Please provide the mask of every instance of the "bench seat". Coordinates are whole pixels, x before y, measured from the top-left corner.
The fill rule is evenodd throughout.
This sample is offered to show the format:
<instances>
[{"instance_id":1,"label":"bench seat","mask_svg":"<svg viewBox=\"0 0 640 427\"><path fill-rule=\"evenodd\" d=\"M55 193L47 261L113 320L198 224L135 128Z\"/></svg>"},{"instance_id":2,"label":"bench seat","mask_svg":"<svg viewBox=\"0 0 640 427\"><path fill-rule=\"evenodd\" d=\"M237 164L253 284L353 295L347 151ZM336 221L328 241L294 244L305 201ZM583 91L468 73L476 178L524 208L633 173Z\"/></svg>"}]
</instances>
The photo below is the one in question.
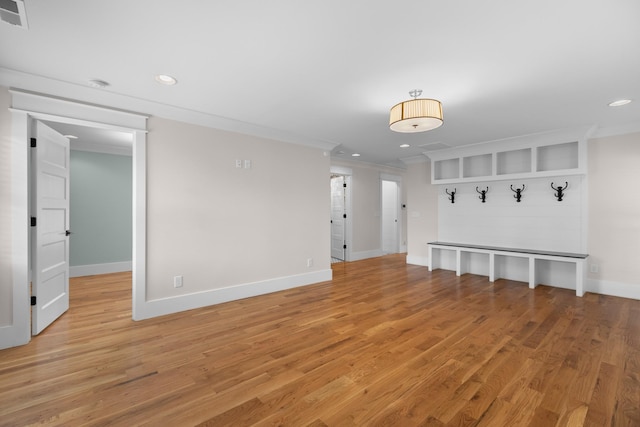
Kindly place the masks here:
<instances>
[{"instance_id":1,"label":"bench seat","mask_svg":"<svg viewBox=\"0 0 640 427\"><path fill-rule=\"evenodd\" d=\"M575 264L575 285L576 295L580 297L584 295L584 284L586 276L586 261L588 254L549 251L532 249L512 248L436 241L428 243L428 267L430 272L439 267L434 264L433 250L443 249L455 251L456 255L456 275L459 276L467 272L463 270L462 258L464 253L479 253L488 254L489 260L489 281L493 283L496 279L495 256L498 255L524 258L528 258L528 268L529 288L534 289L538 283L536 272L536 263L541 260L552 261L556 261Z\"/></svg>"}]
</instances>

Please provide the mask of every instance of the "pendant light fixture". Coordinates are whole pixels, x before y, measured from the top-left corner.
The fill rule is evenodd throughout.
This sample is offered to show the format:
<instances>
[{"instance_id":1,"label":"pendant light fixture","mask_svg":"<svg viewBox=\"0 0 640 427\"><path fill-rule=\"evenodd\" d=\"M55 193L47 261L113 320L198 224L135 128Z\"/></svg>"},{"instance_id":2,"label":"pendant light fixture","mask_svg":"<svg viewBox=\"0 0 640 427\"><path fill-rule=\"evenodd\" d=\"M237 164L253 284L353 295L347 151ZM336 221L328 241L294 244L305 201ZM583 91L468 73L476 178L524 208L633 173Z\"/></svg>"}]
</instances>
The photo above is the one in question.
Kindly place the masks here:
<instances>
[{"instance_id":1,"label":"pendant light fixture","mask_svg":"<svg viewBox=\"0 0 640 427\"><path fill-rule=\"evenodd\" d=\"M389 126L391 130L404 133L411 133L427 131L437 128L443 124L443 120L442 107L440 101L433 99L418 98L422 93L422 89L414 89L408 94L415 99L405 101L397 104L391 108Z\"/></svg>"}]
</instances>

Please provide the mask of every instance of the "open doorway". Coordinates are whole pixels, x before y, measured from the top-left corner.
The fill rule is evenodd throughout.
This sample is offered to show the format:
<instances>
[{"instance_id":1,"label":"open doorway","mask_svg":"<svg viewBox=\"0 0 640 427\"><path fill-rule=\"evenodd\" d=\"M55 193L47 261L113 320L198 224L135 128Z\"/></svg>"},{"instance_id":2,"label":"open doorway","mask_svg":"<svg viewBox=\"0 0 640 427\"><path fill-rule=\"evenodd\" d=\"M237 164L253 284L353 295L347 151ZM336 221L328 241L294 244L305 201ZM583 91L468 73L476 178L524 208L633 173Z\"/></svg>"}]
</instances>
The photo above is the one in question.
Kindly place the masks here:
<instances>
[{"instance_id":1,"label":"open doorway","mask_svg":"<svg viewBox=\"0 0 640 427\"><path fill-rule=\"evenodd\" d=\"M400 219L400 178L392 176L381 176L381 249L384 254L392 254L400 252L400 232L401 228Z\"/></svg>"},{"instance_id":2,"label":"open doorway","mask_svg":"<svg viewBox=\"0 0 640 427\"><path fill-rule=\"evenodd\" d=\"M26 344L31 340L31 326L30 285L32 274L31 255L30 197L29 183L31 170L30 161L30 139L35 136L34 127L36 122L43 121L72 124L105 130L128 132L133 136L132 149L133 180L132 189L133 244L132 255L132 316L134 320L151 317L146 299L146 148L146 116L138 114L15 89L10 89L11 101L11 131L12 149L11 153L12 207L12 258L11 262L13 279L11 288L13 297L10 306L12 323L0 328L0 349Z\"/></svg>"},{"instance_id":3,"label":"open doorway","mask_svg":"<svg viewBox=\"0 0 640 427\"><path fill-rule=\"evenodd\" d=\"M44 121L44 123L70 139L70 225L72 233L69 240L70 250L70 277L75 277L128 271L132 269L132 133L112 130L103 130L82 126Z\"/></svg>"},{"instance_id":4,"label":"open doorway","mask_svg":"<svg viewBox=\"0 0 640 427\"><path fill-rule=\"evenodd\" d=\"M351 260L352 234L351 195L351 170L347 168L332 166L330 171L331 205L330 214L331 228L331 236L330 240L331 244L331 262L334 263L342 262Z\"/></svg>"}]
</instances>

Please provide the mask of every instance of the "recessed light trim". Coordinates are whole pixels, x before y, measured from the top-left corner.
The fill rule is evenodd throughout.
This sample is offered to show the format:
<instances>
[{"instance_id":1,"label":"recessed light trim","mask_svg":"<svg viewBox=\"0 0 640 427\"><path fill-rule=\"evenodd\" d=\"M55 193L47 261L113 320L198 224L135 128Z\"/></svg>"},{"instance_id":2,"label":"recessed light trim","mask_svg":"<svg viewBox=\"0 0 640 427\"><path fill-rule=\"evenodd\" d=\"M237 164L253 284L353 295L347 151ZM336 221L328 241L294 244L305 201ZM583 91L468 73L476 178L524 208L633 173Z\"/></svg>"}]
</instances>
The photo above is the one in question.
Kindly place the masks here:
<instances>
[{"instance_id":1,"label":"recessed light trim","mask_svg":"<svg viewBox=\"0 0 640 427\"><path fill-rule=\"evenodd\" d=\"M612 107L616 107L626 105L632 102L632 100L628 99L621 99L609 103L608 106Z\"/></svg>"},{"instance_id":2,"label":"recessed light trim","mask_svg":"<svg viewBox=\"0 0 640 427\"><path fill-rule=\"evenodd\" d=\"M355 157L359 157L362 156L358 153L354 153L350 156Z\"/></svg>"},{"instance_id":3,"label":"recessed light trim","mask_svg":"<svg viewBox=\"0 0 640 427\"><path fill-rule=\"evenodd\" d=\"M157 82L161 84L171 86L171 85L175 85L177 83L177 79L169 75L163 74L159 74L154 77Z\"/></svg>"},{"instance_id":4,"label":"recessed light trim","mask_svg":"<svg viewBox=\"0 0 640 427\"><path fill-rule=\"evenodd\" d=\"M402 144L398 147L402 148L406 148L410 147L410 144L408 144L404 143L406 144Z\"/></svg>"}]
</instances>

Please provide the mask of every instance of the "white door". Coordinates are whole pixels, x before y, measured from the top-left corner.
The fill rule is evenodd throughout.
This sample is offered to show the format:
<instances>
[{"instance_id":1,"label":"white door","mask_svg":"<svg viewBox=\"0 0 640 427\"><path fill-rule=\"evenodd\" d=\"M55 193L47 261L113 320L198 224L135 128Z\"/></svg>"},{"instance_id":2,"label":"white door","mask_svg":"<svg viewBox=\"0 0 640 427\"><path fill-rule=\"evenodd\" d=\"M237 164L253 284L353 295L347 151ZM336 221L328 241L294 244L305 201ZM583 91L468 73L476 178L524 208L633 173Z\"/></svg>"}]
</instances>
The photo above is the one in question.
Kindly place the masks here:
<instances>
[{"instance_id":1,"label":"white door","mask_svg":"<svg viewBox=\"0 0 640 427\"><path fill-rule=\"evenodd\" d=\"M398 225L399 209L399 198L398 183L393 181L388 181L382 180L382 251L385 253L399 253L398 241L399 229Z\"/></svg>"},{"instance_id":2,"label":"white door","mask_svg":"<svg viewBox=\"0 0 640 427\"><path fill-rule=\"evenodd\" d=\"M32 149L32 218L35 218L35 225L32 229L32 302L35 296L35 304L32 308L32 335L38 334L68 309L69 305L69 168L70 151L68 139L42 123L37 122L36 133L36 147Z\"/></svg>"},{"instance_id":3,"label":"white door","mask_svg":"<svg viewBox=\"0 0 640 427\"><path fill-rule=\"evenodd\" d=\"M345 260L345 251L344 247L346 242L345 235L345 217L346 213L345 192L345 176L331 176L331 256L336 259Z\"/></svg>"}]
</instances>

